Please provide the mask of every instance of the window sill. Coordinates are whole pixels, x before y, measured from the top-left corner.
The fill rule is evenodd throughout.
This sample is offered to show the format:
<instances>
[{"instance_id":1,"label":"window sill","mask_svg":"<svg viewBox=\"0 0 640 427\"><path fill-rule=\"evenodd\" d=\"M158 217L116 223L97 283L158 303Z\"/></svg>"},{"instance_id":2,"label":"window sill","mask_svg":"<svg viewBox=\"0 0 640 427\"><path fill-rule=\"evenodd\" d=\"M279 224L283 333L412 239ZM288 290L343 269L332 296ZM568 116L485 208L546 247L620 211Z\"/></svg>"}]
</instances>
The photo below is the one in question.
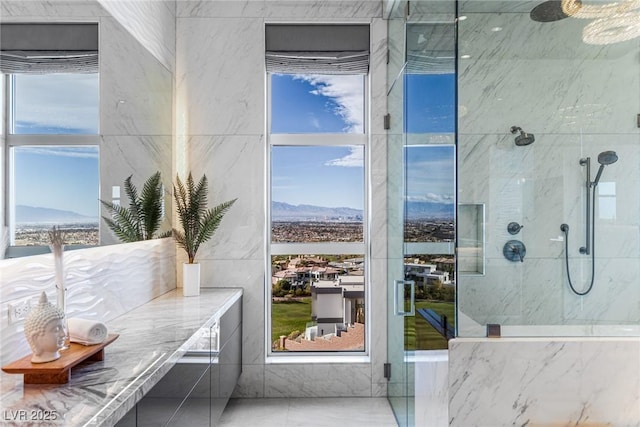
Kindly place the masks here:
<instances>
[{"instance_id":1,"label":"window sill","mask_svg":"<svg viewBox=\"0 0 640 427\"><path fill-rule=\"evenodd\" d=\"M270 355L266 357L265 364L314 364L330 364L347 363L351 364L360 363L371 363L371 359L369 355L362 354L352 355L332 355L314 353L310 354L298 354Z\"/></svg>"}]
</instances>

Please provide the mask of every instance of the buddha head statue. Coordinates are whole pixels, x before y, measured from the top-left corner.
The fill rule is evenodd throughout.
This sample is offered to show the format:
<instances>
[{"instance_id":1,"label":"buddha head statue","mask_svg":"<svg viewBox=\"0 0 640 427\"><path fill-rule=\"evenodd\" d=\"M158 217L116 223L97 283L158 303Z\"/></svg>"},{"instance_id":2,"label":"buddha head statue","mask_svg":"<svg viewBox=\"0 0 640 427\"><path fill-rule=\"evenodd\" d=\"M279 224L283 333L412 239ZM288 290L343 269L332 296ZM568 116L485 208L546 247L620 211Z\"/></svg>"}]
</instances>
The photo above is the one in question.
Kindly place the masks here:
<instances>
[{"instance_id":1,"label":"buddha head statue","mask_svg":"<svg viewBox=\"0 0 640 427\"><path fill-rule=\"evenodd\" d=\"M25 335L33 353L31 363L42 363L52 361L60 358L59 350L64 347L66 335L64 321L65 315L63 311L49 302L45 293L46 292L42 292L38 303L28 314L25 320Z\"/></svg>"}]
</instances>

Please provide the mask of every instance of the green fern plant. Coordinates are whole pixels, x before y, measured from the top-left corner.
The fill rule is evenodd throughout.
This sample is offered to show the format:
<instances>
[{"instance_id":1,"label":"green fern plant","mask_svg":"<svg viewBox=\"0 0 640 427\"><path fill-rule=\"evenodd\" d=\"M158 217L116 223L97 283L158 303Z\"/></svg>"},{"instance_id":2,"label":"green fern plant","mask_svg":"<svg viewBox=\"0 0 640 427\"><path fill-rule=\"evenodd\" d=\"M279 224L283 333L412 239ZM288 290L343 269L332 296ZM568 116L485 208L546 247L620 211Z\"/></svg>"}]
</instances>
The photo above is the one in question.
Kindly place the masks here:
<instances>
[{"instance_id":1,"label":"green fern plant","mask_svg":"<svg viewBox=\"0 0 640 427\"><path fill-rule=\"evenodd\" d=\"M110 212L110 217L102 216L107 225L122 242L133 242L171 236L171 231L165 232L155 236L161 226L163 209L163 189L160 172L156 172L145 182L141 194L132 182L132 175L127 178L124 183L124 189L129 201L129 208L106 201L100 200L101 204Z\"/></svg>"},{"instance_id":2,"label":"green fern plant","mask_svg":"<svg viewBox=\"0 0 640 427\"><path fill-rule=\"evenodd\" d=\"M196 185L190 172L185 183L183 183L177 175L174 187L174 195L178 217L183 230L173 229L173 235L178 245L187 252L189 264L193 264L197 252L201 244L210 239L218 228L223 217L237 199L227 201L207 210L207 204L208 182L205 174Z\"/></svg>"}]
</instances>

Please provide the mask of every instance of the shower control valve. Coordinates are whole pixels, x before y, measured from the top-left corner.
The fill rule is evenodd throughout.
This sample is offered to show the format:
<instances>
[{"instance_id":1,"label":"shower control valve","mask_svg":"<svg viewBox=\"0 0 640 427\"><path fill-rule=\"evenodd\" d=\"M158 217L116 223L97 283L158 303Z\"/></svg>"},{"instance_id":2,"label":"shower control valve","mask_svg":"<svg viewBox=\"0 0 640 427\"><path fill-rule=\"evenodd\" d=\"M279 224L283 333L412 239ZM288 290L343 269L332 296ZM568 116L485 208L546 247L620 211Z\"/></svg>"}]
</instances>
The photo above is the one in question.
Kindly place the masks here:
<instances>
[{"instance_id":1,"label":"shower control valve","mask_svg":"<svg viewBox=\"0 0 640 427\"><path fill-rule=\"evenodd\" d=\"M518 261L523 262L526 254L526 249L525 244L518 240L511 240L506 242L503 248L503 254L506 259L510 261L516 262Z\"/></svg>"},{"instance_id":2,"label":"shower control valve","mask_svg":"<svg viewBox=\"0 0 640 427\"><path fill-rule=\"evenodd\" d=\"M516 222L510 222L507 227L509 234L514 235L518 234L519 232L524 226L519 224Z\"/></svg>"}]
</instances>

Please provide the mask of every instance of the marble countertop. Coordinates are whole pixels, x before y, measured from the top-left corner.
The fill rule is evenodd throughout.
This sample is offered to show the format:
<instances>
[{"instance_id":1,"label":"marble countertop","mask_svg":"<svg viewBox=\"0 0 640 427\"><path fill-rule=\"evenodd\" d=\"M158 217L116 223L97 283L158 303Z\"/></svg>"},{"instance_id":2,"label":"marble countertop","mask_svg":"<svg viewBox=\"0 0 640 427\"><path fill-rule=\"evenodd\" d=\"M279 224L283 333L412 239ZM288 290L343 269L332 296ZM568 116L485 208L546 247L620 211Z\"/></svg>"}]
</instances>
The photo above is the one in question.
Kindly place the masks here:
<instances>
[{"instance_id":1,"label":"marble countertop","mask_svg":"<svg viewBox=\"0 0 640 427\"><path fill-rule=\"evenodd\" d=\"M62 385L24 385L22 375L0 373L0 390L2 397L0 404L0 426L44 425L81 426L112 426L130 410L171 368L199 337L197 333L200 328L211 326L242 294L242 290L233 288L201 289L200 297L183 297L180 290L171 291L107 323L110 333L120 334L118 338L105 349L104 361L82 364L72 369L70 383Z\"/></svg>"}]
</instances>

